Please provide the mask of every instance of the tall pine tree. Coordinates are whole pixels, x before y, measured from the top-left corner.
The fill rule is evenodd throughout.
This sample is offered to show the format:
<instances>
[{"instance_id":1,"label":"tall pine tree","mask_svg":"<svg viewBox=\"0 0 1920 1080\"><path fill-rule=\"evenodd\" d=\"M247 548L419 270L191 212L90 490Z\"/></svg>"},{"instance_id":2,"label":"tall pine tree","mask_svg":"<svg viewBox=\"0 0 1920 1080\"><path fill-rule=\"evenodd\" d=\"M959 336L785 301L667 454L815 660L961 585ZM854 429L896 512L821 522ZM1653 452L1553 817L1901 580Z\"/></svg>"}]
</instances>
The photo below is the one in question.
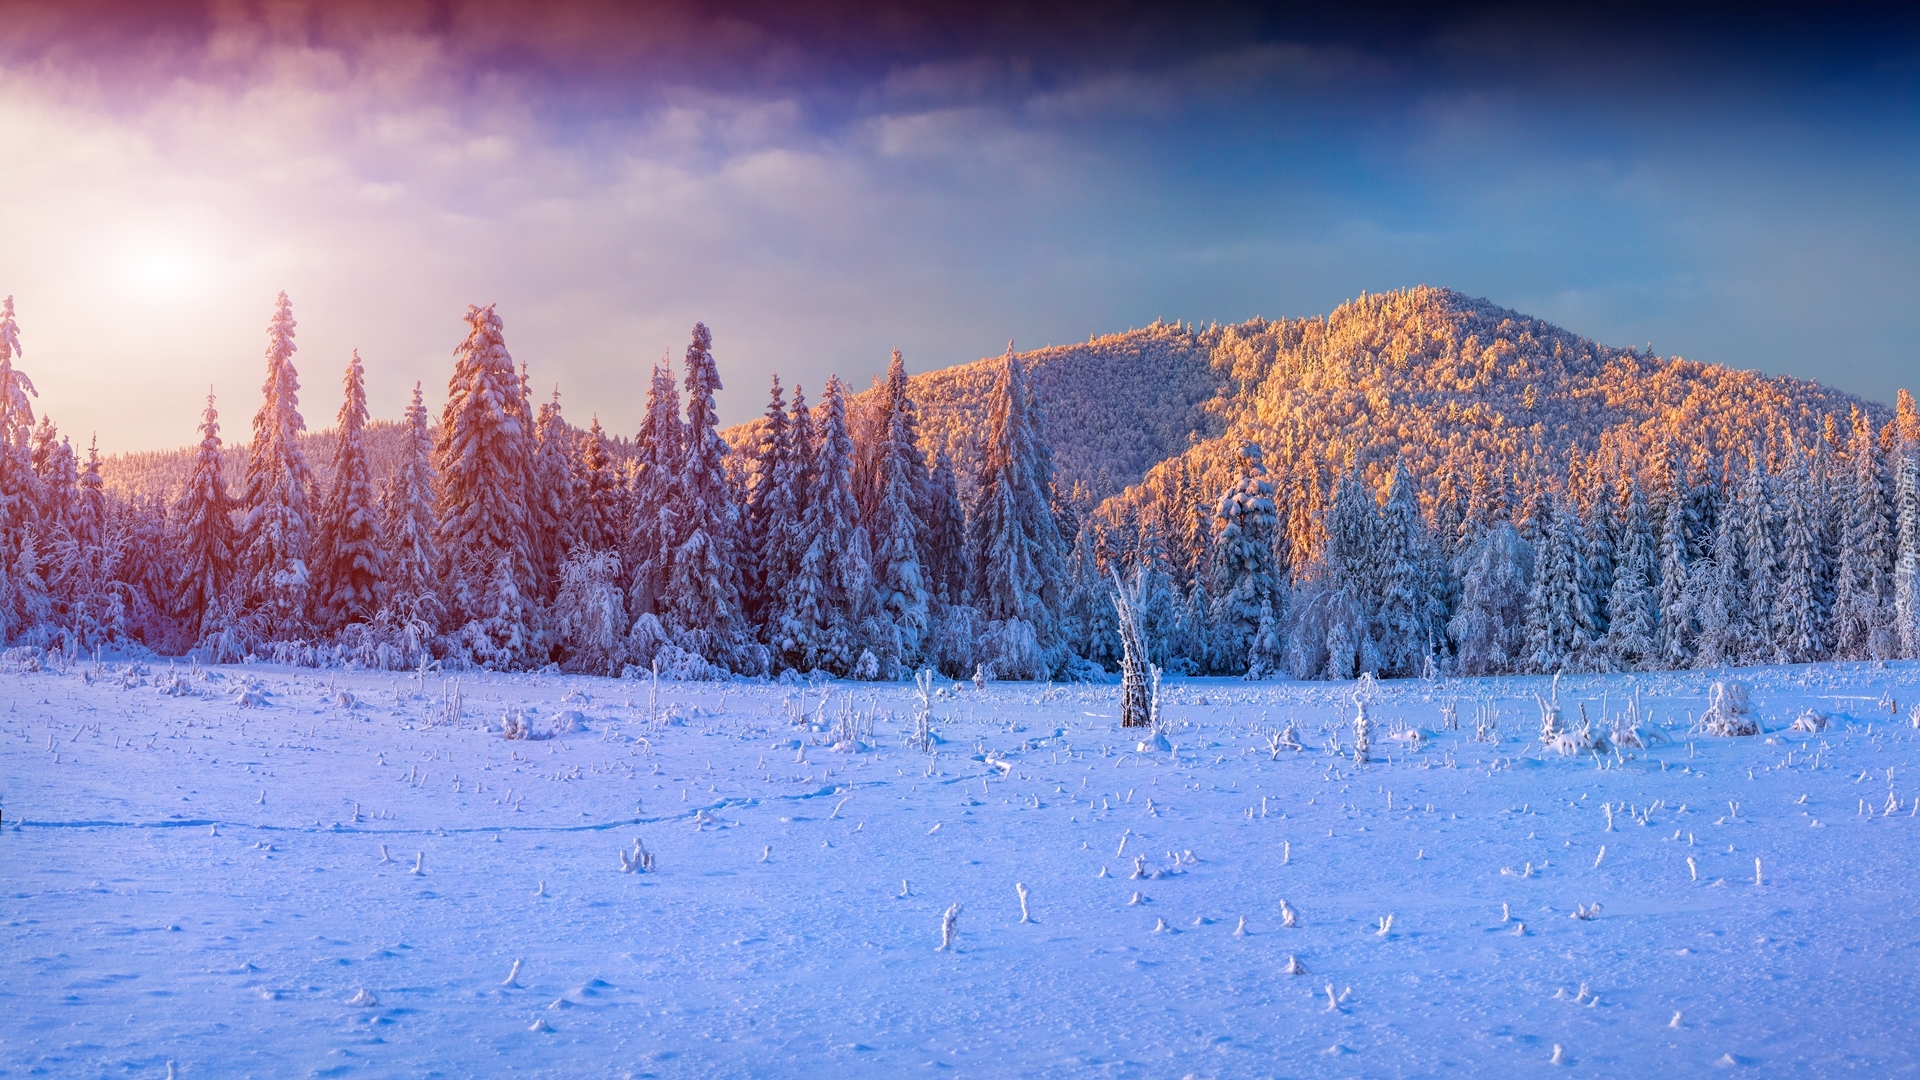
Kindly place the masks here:
<instances>
[{"instance_id":1,"label":"tall pine tree","mask_svg":"<svg viewBox=\"0 0 1920 1080\"><path fill-rule=\"evenodd\" d=\"M292 362L295 324L287 295L280 293L268 328L267 373L248 451L242 509L240 590L244 616L253 632L270 641L294 639L304 632L311 586L310 549L314 533L313 482L298 439L306 428L298 408L298 377Z\"/></svg>"},{"instance_id":2,"label":"tall pine tree","mask_svg":"<svg viewBox=\"0 0 1920 1080\"><path fill-rule=\"evenodd\" d=\"M929 623L929 599L926 571L919 542L924 530L918 507L925 501L924 463L917 446L915 413L901 354L893 350L883 393L881 441L875 464L876 499L867 530L873 547L873 575L880 640L877 655L883 672L892 677L917 661Z\"/></svg>"},{"instance_id":3,"label":"tall pine tree","mask_svg":"<svg viewBox=\"0 0 1920 1080\"><path fill-rule=\"evenodd\" d=\"M712 335L704 323L696 323L685 357L686 416L685 449L676 483L677 515L667 583L667 627L681 647L721 667L752 674L754 663L744 646L737 536L739 520L725 465L728 449L718 430L714 395L722 387L711 351Z\"/></svg>"},{"instance_id":4,"label":"tall pine tree","mask_svg":"<svg viewBox=\"0 0 1920 1080\"><path fill-rule=\"evenodd\" d=\"M533 548L528 501L534 436L522 383L504 342L503 323L491 305L467 309L468 336L456 351L454 368L434 447L439 486L437 505L443 594L453 626L474 625L469 641L478 659L511 664L531 647L527 618L534 581Z\"/></svg>"},{"instance_id":5,"label":"tall pine tree","mask_svg":"<svg viewBox=\"0 0 1920 1080\"><path fill-rule=\"evenodd\" d=\"M664 357L653 369L642 427L636 439L636 466L633 484L633 509L625 560L630 572L629 610L636 619L646 613L662 618L667 612L667 576L677 528L677 480L685 439L679 414L679 400L669 363Z\"/></svg>"},{"instance_id":6,"label":"tall pine tree","mask_svg":"<svg viewBox=\"0 0 1920 1080\"><path fill-rule=\"evenodd\" d=\"M404 420L398 461L385 489L381 531L386 568L387 593L395 621L426 627L430 633L443 613L435 579L441 564L438 553L438 526L435 514L435 475L432 463L434 444L421 384L416 383Z\"/></svg>"},{"instance_id":7,"label":"tall pine tree","mask_svg":"<svg viewBox=\"0 0 1920 1080\"><path fill-rule=\"evenodd\" d=\"M232 516L233 505L223 474L222 444L214 395L210 390L199 428L201 438L190 476L171 514L176 535L177 569L176 613L186 621L190 635L198 640L225 627L237 542Z\"/></svg>"},{"instance_id":8,"label":"tall pine tree","mask_svg":"<svg viewBox=\"0 0 1920 1080\"><path fill-rule=\"evenodd\" d=\"M368 415L362 362L355 349L347 367L344 382L344 400L338 415L333 483L323 507L316 546L317 592L317 620L326 630L369 621L377 614L383 597L385 553L382 549L375 492L368 462L364 438Z\"/></svg>"},{"instance_id":9,"label":"tall pine tree","mask_svg":"<svg viewBox=\"0 0 1920 1080\"><path fill-rule=\"evenodd\" d=\"M1222 495L1215 508L1214 547L1210 562L1210 623L1222 672L1265 679L1278 667L1278 658L1260 635L1263 616L1270 622L1285 612L1280 580L1273 556L1274 535L1279 530L1273 492L1259 444L1247 443L1240 448L1239 481Z\"/></svg>"},{"instance_id":10,"label":"tall pine tree","mask_svg":"<svg viewBox=\"0 0 1920 1080\"><path fill-rule=\"evenodd\" d=\"M1064 648L1057 635L1057 613L1064 603L1066 579L1063 545L1053 513L1050 455L1033 423L1033 401L1020 365L1010 346L988 403L987 438L970 525L973 566L970 575L974 605L998 628L988 650L999 674L1005 677L1045 678L1064 660Z\"/></svg>"}]
</instances>

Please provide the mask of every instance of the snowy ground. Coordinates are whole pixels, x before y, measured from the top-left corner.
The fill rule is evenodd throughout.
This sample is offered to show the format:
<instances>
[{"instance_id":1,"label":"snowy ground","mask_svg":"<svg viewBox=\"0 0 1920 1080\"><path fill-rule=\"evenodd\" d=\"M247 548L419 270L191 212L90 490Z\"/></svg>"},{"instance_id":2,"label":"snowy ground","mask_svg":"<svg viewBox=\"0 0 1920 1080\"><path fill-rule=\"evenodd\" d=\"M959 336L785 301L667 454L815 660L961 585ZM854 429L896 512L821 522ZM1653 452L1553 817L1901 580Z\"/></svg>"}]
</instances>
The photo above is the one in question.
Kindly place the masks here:
<instances>
[{"instance_id":1,"label":"snowy ground","mask_svg":"<svg viewBox=\"0 0 1920 1080\"><path fill-rule=\"evenodd\" d=\"M1169 683L1170 750L1141 752L1115 721L1117 687L939 686L934 757L903 746L916 705L912 686L660 685L567 677L465 676L461 722L429 724L443 681L254 667L197 672L87 666L0 676L1 1075L196 1077L330 1075L487 1076L1007 1075L1183 1076L1653 1074L1888 1075L1920 1067L1910 1014L1920 995L1920 747L1907 709L1920 701L1920 666L1828 666L1740 672L1770 732L1755 739L1688 738L1708 684L1697 674L1562 680L1566 711L1617 715L1633 688L1676 741L1619 757L1541 757L1535 680L1385 684L1372 706L1375 763L1359 768L1325 744L1351 745L1352 685ZM585 729L530 742L486 732L511 706L544 733L569 709ZM1497 697L1505 742L1472 742L1475 704ZM872 723L868 752L831 750L835 725ZM1807 705L1839 715L1821 735L1784 730ZM1272 751L1269 737L1291 717L1308 749ZM941 913L958 903L956 948L939 952ZM1418 750L1385 737L1395 723L1431 732ZM651 871L622 872L637 838L654 859ZM1461 730L1442 730L1441 703L1458 696Z\"/></svg>"}]
</instances>

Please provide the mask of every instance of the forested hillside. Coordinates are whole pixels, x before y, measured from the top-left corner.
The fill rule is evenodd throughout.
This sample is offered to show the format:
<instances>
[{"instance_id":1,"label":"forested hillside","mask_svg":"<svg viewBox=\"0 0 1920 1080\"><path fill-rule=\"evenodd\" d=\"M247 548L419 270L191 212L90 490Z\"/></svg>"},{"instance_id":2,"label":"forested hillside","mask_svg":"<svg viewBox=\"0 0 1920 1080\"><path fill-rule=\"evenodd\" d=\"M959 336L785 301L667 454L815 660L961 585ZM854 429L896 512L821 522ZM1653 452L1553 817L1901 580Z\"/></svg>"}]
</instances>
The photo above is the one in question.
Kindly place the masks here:
<instances>
[{"instance_id":1,"label":"forested hillside","mask_svg":"<svg viewBox=\"0 0 1920 1080\"><path fill-rule=\"evenodd\" d=\"M558 397L535 403L494 309L473 307L438 416L417 390L402 423L369 424L361 360L349 360L337 412L310 380L304 408L344 426L306 431L290 301L281 295L268 328L268 377L242 450L226 448L211 397L195 449L107 460L80 454L33 407L10 305L0 317L0 628L10 640L76 649L116 645L386 666L428 663L613 672L656 665L682 677L798 672L894 679L928 666L984 678L1094 677L1132 655L1176 672L1313 677L1651 668L1920 655L1920 416L1904 391L1895 410L1806 382L1603 346L1543 322L1444 289L1420 288L1357 299L1326 316L1197 329L1165 324L910 377L900 354L864 394L831 377L810 397L775 380L761 419L720 432L714 407L720 376L710 328L697 324L682 363L655 366L642 429L631 440L567 422ZM1125 575L1130 623L1117 626L1115 575Z\"/></svg>"}]
</instances>

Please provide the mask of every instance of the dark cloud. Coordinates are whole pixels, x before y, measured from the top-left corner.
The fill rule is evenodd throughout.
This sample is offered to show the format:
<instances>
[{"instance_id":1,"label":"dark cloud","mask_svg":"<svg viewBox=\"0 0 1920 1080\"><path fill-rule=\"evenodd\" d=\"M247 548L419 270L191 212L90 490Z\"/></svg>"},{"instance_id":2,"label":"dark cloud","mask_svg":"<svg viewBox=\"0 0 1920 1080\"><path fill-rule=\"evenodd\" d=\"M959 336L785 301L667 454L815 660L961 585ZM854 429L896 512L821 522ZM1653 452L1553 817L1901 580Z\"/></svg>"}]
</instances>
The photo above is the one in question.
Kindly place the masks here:
<instances>
[{"instance_id":1,"label":"dark cloud","mask_svg":"<svg viewBox=\"0 0 1920 1080\"><path fill-rule=\"evenodd\" d=\"M715 326L727 372L729 420L753 415L770 369L815 388L830 370L861 384L898 345L917 369L1149 321L1313 314L1361 292L1429 282L1483 295L1605 340L1820 378L1890 398L1920 325L1906 294L1920 267L1920 130L1913 27L1886 9L1610 7L1598 15L1541 14L1533 5L529 4L523 3L105 4L0 5L0 199L36 210L10 225L0 276L20 299L31 364L50 411L124 449L183 441L210 378L250 406L261 328L274 291L294 292L312 420L330 416L331 372L356 345L367 359L376 412L393 415L414 379L439 383L466 303L499 301L516 355L618 431L638 425L643 369L699 318Z\"/></svg>"}]
</instances>

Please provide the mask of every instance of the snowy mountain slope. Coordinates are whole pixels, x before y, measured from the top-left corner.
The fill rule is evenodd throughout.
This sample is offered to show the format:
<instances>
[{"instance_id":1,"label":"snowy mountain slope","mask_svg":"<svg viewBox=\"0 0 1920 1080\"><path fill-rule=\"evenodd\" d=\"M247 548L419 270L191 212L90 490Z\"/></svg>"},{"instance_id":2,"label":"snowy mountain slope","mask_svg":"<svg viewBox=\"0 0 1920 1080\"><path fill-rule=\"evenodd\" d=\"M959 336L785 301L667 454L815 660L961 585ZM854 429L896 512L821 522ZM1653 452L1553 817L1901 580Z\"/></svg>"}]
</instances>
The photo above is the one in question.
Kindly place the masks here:
<instances>
[{"instance_id":1,"label":"snowy mountain slope","mask_svg":"<svg viewBox=\"0 0 1920 1080\"><path fill-rule=\"evenodd\" d=\"M1373 763L1352 763L1352 687L1179 680L1166 689L1172 751L1142 750L1113 721L1115 689L946 685L932 703L935 756L903 747L915 706L910 689L861 685L648 684L575 677L467 676L459 722L429 723L449 689L436 679L254 667L9 673L0 730L6 908L0 996L12 1021L0 1046L0 1075L318 1075L766 1076L826 1068L853 1077L955 1069L957 1075L1551 1075L1562 1065L1594 1075L1700 1074L1725 1065L1773 1076L1903 1072L1919 1065L1905 1014L1920 987L1906 915L1917 902L1915 664L1743 670L1766 736L1723 740L1687 734L1706 704L1708 675L1563 678L1558 694L1568 716L1616 717L1633 694L1672 741L1606 758L1547 755L1534 737L1545 679L1385 683L1371 703ZM518 742L484 729L512 711L566 735ZM1480 703L1499 708L1501 743L1472 741ZM1809 705L1836 715L1825 733L1784 730ZM942 914L958 903L956 947L938 952ZM654 859L650 872L622 871L638 839ZM1444 728L1441 705L1457 697L1460 729ZM1405 726L1426 731L1418 747L1388 737ZM1290 724L1307 750L1274 748ZM833 750L851 732L864 752Z\"/></svg>"}]
</instances>

